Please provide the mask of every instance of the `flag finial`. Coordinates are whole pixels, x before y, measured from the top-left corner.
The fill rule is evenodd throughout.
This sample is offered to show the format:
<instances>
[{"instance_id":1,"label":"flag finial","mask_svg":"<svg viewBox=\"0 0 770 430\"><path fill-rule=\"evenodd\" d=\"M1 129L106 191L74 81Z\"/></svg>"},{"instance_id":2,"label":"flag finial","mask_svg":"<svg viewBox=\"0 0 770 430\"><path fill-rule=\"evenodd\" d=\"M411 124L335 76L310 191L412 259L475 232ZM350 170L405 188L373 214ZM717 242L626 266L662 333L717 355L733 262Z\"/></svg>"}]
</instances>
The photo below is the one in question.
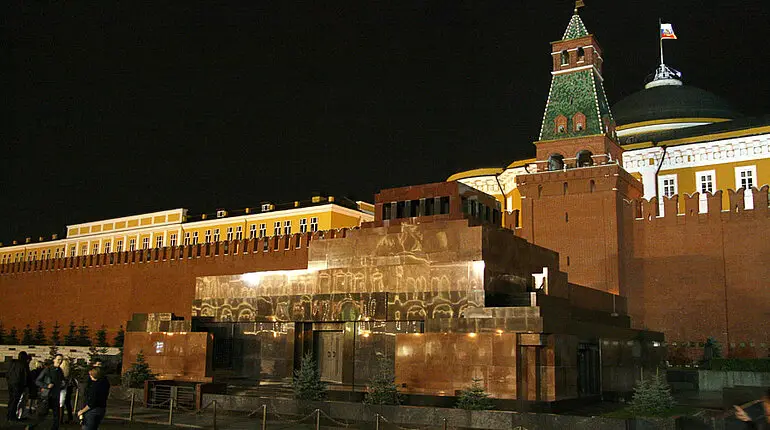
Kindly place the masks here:
<instances>
[{"instance_id":1,"label":"flag finial","mask_svg":"<svg viewBox=\"0 0 770 430\"><path fill-rule=\"evenodd\" d=\"M580 7L585 7L585 5L584 0L576 0L575 2L575 6L574 13L577 14Z\"/></svg>"}]
</instances>

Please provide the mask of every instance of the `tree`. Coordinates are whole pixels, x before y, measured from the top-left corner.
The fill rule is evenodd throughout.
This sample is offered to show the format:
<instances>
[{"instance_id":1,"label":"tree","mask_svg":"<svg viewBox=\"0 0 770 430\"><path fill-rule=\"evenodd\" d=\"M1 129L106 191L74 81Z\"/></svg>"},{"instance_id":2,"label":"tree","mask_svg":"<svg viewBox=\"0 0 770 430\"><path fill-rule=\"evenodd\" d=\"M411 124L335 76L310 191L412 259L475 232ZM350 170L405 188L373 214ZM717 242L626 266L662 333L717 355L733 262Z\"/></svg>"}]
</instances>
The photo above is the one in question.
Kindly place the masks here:
<instances>
[{"instance_id":1,"label":"tree","mask_svg":"<svg viewBox=\"0 0 770 430\"><path fill-rule=\"evenodd\" d=\"M149 366L144 359L143 351L141 349L137 355L136 360L128 370L122 375L122 383L124 387L131 388L136 388L143 387L145 381L154 379L156 375L152 373Z\"/></svg>"},{"instance_id":2,"label":"tree","mask_svg":"<svg viewBox=\"0 0 770 430\"><path fill-rule=\"evenodd\" d=\"M466 388L461 391L457 399L456 408L470 410L486 410L493 409L494 406L489 394L485 392L484 387L481 385L482 379L473 377L471 386Z\"/></svg>"},{"instance_id":3,"label":"tree","mask_svg":"<svg viewBox=\"0 0 770 430\"><path fill-rule=\"evenodd\" d=\"M119 330L114 338L114 343L112 344L116 347L122 348L124 343L125 333L122 325L121 323Z\"/></svg>"},{"instance_id":4,"label":"tree","mask_svg":"<svg viewBox=\"0 0 770 430\"><path fill-rule=\"evenodd\" d=\"M663 414L674 406L675 402L671 394L670 388L664 379L657 373L651 379L642 379L634 389L634 392L630 407L631 412L638 416L659 416Z\"/></svg>"},{"instance_id":5,"label":"tree","mask_svg":"<svg viewBox=\"0 0 770 430\"><path fill-rule=\"evenodd\" d=\"M51 343L54 345L60 345L61 341L60 334L60 326L57 320L52 328L51 339Z\"/></svg>"},{"instance_id":6,"label":"tree","mask_svg":"<svg viewBox=\"0 0 770 430\"><path fill-rule=\"evenodd\" d=\"M5 328L2 323L1 321L0 324L0 344L4 344L5 342L6 333L5 332Z\"/></svg>"},{"instance_id":7,"label":"tree","mask_svg":"<svg viewBox=\"0 0 770 430\"><path fill-rule=\"evenodd\" d=\"M24 329L23 328L22 335L21 344L24 345L35 345L34 341L33 332L29 324L28 323Z\"/></svg>"},{"instance_id":8,"label":"tree","mask_svg":"<svg viewBox=\"0 0 770 430\"><path fill-rule=\"evenodd\" d=\"M17 330L15 326L10 329L10 330L5 340L5 344L10 345L19 345L18 331Z\"/></svg>"},{"instance_id":9,"label":"tree","mask_svg":"<svg viewBox=\"0 0 770 430\"><path fill-rule=\"evenodd\" d=\"M372 377L369 384L364 403L382 405L397 405L401 403L401 397L395 384L395 374L393 368L393 364L391 360L385 357L379 357L378 362L378 369Z\"/></svg>"},{"instance_id":10,"label":"tree","mask_svg":"<svg viewBox=\"0 0 770 430\"><path fill-rule=\"evenodd\" d=\"M67 345L72 346L77 345L77 339L76 326L75 324L72 320L69 325L69 327L68 332L64 338L64 345Z\"/></svg>"},{"instance_id":11,"label":"tree","mask_svg":"<svg viewBox=\"0 0 770 430\"><path fill-rule=\"evenodd\" d=\"M106 326L102 325L99 330L96 331L96 345L100 347L108 347L106 331Z\"/></svg>"},{"instance_id":12,"label":"tree","mask_svg":"<svg viewBox=\"0 0 770 430\"><path fill-rule=\"evenodd\" d=\"M323 400L326 396L326 384L321 381L320 377L320 373L310 352L302 357L300 369L295 371L292 386L295 398L302 400Z\"/></svg>"},{"instance_id":13,"label":"tree","mask_svg":"<svg viewBox=\"0 0 770 430\"><path fill-rule=\"evenodd\" d=\"M86 324L84 320L83 320L77 329L76 345L81 346L91 346L92 342L89 336L89 328Z\"/></svg>"},{"instance_id":14,"label":"tree","mask_svg":"<svg viewBox=\"0 0 770 430\"><path fill-rule=\"evenodd\" d=\"M46 338L44 326L42 321L39 321L34 334L33 336L35 345L45 345L46 343Z\"/></svg>"}]
</instances>

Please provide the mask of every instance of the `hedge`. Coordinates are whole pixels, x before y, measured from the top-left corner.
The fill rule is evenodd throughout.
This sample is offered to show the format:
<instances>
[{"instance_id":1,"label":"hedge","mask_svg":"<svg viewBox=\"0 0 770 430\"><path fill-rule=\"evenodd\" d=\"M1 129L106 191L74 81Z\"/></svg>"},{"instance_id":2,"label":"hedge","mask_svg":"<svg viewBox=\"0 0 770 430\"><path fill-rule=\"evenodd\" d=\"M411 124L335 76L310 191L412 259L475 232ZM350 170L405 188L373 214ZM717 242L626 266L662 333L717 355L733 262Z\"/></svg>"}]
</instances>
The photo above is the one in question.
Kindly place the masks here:
<instances>
[{"instance_id":1,"label":"hedge","mask_svg":"<svg viewBox=\"0 0 770 430\"><path fill-rule=\"evenodd\" d=\"M739 371L762 372L770 372L770 358L758 359L720 358L720 359L711 359L711 370L724 371Z\"/></svg>"}]
</instances>

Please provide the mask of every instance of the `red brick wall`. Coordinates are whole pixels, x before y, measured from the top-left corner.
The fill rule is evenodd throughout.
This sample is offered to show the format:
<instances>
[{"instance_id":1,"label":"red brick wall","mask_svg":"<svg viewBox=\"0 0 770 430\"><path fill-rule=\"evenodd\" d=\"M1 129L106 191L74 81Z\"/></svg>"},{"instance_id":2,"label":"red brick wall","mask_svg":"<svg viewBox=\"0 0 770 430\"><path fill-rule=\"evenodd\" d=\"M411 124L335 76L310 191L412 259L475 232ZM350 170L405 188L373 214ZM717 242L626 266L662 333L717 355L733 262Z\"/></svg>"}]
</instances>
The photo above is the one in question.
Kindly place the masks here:
<instances>
[{"instance_id":1,"label":"red brick wall","mask_svg":"<svg viewBox=\"0 0 770 430\"><path fill-rule=\"evenodd\" d=\"M200 276L234 274L263 270L279 270L307 268L307 235L293 235L288 251L282 239L278 250L274 250L271 240L269 252L263 252L263 241L256 242L256 253L253 241L244 241L249 252L225 255L221 244L217 257L212 246L210 256L205 256L205 246L201 246L200 257L195 247L190 247L192 259L185 255L180 259L176 249L166 248L166 260L161 249L156 260L153 249L150 259L139 262L139 252L114 254L113 264L109 264L109 255L99 255L99 265L90 257L73 259L73 267L69 267L69 259L49 260L51 269L27 267L17 264L0 266L0 320L8 331L13 325L20 331L27 324L34 328L39 320L43 322L49 335L55 321L59 321L63 338L70 320L79 325L83 319L93 332L105 324L111 336L135 313L170 312L189 318L195 291L195 278ZM301 237L300 247L295 249L297 236ZM234 241L228 249L234 250Z\"/></svg>"},{"instance_id":2,"label":"red brick wall","mask_svg":"<svg viewBox=\"0 0 770 430\"><path fill-rule=\"evenodd\" d=\"M684 215L676 215L677 197L668 202L663 217L657 218L653 215L656 202L641 202L641 219L635 221L633 235L627 243L633 250L632 270L627 275L626 282L629 287L629 309L634 325L664 332L669 343L688 344L704 342L708 336L717 338L727 350L728 344L735 344L730 353L736 356L767 356L770 342L770 267L767 263L770 252L770 219L768 215L767 188L756 191L755 209L750 211L737 210L721 212L721 190L709 199L711 206L708 214L697 214L698 196L686 197L679 203L686 208L696 208L691 214L688 209ZM696 346L694 354L699 354L703 349ZM740 196L730 196L737 202Z\"/></svg>"}]
</instances>

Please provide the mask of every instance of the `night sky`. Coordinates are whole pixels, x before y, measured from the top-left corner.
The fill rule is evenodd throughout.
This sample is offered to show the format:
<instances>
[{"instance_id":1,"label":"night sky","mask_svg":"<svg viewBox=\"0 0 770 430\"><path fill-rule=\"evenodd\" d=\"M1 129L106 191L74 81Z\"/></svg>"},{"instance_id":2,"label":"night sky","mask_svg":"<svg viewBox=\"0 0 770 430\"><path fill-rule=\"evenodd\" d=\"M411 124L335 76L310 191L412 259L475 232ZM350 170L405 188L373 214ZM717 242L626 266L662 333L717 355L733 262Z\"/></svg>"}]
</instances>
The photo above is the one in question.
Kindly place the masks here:
<instances>
[{"instance_id":1,"label":"night sky","mask_svg":"<svg viewBox=\"0 0 770 430\"><path fill-rule=\"evenodd\" d=\"M190 208L190 214L258 206L261 201L283 202L309 198L314 191L372 201L374 193L383 188L440 181L459 170L506 165L513 160L533 156L550 80L550 41L561 39L575 3L569 0L447 1L400 1L306 2L252 0L232 3L208 2L3 2L0 71L5 99L2 107L0 175L0 242L62 233L64 225L180 207ZM648 1L588 0L580 15L603 48L605 85L611 104L640 89L658 62L658 17L673 24L679 40L665 42L667 64L683 72L684 83L713 91L747 115L770 113L770 81L767 77L770 4L765 0L710 2L691 0Z\"/></svg>"}]
</instances>

